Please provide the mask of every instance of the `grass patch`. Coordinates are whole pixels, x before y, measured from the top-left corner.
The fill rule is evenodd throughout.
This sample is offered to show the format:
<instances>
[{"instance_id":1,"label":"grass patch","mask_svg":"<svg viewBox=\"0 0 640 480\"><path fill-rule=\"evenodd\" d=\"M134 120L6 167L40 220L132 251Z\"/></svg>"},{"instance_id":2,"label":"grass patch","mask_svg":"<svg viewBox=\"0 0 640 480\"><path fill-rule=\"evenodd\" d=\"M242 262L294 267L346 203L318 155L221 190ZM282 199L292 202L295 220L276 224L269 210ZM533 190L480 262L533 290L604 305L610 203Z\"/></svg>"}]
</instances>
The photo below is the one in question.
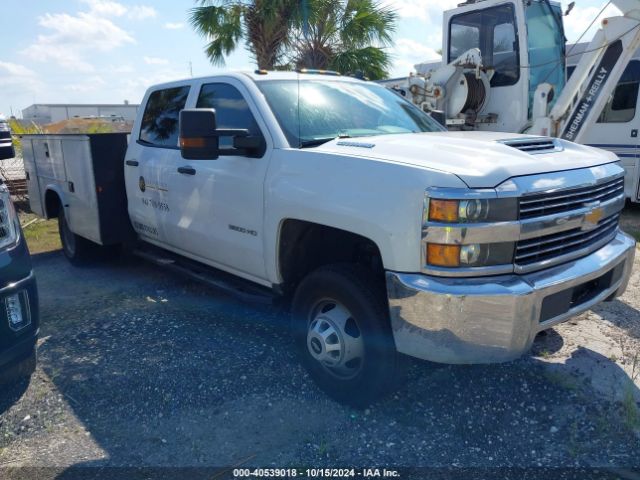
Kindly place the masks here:
<instances>
[{"instance_id":1,"label":"grass patch","mask_svg":"<svg viewBox=\"0 0 640 480\"><path fill-rule=\"evenodd\" d=\"M38 221L24 228L23 231L25 237L31 254L35 254L59 250L61 246L58 230L58 225L57 220L53 219L54 220L42 221Z\"/></svg>"},{"instance_id":2,"label":"grass patch","mask_svg":"<svg viewBox=\"0 0 640 480\"><path fill-rule=\"evenodd\" d=\"M575 391L578 389L578 385L575 379L570 375L565 373L552 370L545 370L543 374L548 382L563 389L571 391Z\"/></svg>"}]
</instances>

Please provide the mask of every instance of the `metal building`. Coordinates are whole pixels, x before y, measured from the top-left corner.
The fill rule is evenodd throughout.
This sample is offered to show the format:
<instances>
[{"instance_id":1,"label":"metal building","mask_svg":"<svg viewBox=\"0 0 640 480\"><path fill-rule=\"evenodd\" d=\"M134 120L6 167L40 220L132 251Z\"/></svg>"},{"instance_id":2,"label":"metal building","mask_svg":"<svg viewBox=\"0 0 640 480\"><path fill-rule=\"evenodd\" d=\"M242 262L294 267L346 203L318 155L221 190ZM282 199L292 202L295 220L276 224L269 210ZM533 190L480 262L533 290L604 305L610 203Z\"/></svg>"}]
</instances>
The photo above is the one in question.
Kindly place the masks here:
<instances>
[{"instance_id":1,"label":"metal building","mask_svg":"<svg viewBox=\"0 0 640 480\"><path fill-rule=\"evenodd\" d=\"M115 118L126 121L134 121L139 107L139 104L132 104L124 103L122 104L34 104L22 110L22 116L24 120L33 122L40 125L48 124L75 118Z\"/></svg>"}]
</instances>

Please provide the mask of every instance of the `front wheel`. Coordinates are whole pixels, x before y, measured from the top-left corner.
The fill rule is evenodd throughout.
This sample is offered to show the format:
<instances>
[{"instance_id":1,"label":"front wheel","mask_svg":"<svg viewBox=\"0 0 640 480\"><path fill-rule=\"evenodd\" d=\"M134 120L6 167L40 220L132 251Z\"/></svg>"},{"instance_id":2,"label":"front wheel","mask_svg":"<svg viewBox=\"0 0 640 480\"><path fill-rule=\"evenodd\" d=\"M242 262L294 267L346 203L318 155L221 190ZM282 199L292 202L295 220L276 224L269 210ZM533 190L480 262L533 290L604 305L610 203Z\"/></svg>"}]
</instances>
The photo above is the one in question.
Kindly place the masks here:
<instances>
[{"instance_id":1,"label":"front wheel","mask_svg":"<svg viewBox=\"0 0 640 480\"><path fill-rule=\"evenodd\" d=\"M292 309L292 317L295 342L303 363L316 383L329 395L340 402L359 407L364 407L396 386L403 377L403 362L395 347L390 325L384 289L373 280L371 273L352 265L333 265L318 269L302 281L295 294Z\"/></svg>"}]
</instances>

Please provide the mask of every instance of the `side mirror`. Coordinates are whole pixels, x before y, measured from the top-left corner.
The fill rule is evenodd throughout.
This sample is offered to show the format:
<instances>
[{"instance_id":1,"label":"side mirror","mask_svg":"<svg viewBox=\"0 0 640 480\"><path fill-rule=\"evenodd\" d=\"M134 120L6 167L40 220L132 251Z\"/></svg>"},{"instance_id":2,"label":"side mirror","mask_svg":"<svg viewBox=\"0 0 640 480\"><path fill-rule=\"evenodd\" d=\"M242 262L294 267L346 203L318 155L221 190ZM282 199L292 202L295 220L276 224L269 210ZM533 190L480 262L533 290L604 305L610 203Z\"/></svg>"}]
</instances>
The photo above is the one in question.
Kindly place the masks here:
<instances>
[{"instance_id":1,"label":"side mirror","mask_svg":"<svg viewBox=\"0 0 640 480\"><path fill-rule=\"evenodd\" d=\"M246 151L250 154L258 152L264 148L264 143L262 137L256 136L235 136L233 140L233 144L234 148Z\"/></svg>"},{"instance_id":2,"label":"side mirror","mask_svg":"<svg viewBox=\"0 0 640 480\"><path fill-rule=\"evenodd\" d=\"M206 159L217 159L219 156L219 135L216 129L216 114L215 109L185 109L180 112L179 117L180 145L181 154L184 159L191 159L195 160Z\"/></svg>"}]
</instances>

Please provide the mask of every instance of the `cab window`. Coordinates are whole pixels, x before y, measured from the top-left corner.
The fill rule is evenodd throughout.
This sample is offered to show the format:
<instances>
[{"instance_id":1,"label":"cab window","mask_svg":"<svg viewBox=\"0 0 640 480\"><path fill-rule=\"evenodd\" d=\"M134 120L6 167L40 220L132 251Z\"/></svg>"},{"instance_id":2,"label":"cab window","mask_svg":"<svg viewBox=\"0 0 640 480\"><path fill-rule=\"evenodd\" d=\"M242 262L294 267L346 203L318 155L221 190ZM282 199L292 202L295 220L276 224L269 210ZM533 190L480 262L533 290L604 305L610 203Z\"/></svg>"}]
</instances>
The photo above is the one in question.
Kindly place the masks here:
<instances>
[{"instance_id":1,"label":"cab window","mask_svg":"<svg viewBox=\"0 0 640 480\"><path fill-rule=\"evenodd\" d=\"M615 89L613 94L605 106L598 120L598 123L624 123L629 122L635 118L640 82L640 61L632 61L628 65Z\"/></svg>"},{"instance_id":2,"label":"cab window","mask_svg":"<svg viewBox=\"0 0 640 480\"><path fill-rule=\"evenodd\" d=\"M520 76L517 32L515 24L514 10L512 4L499 6L457 15L453 17L450 23L448 60L449 64L471 48L479 48L482 54L484 67L496 69L490 83L492 87L515 85L518 81Z\"/></svg>"},{"instance_id":3,"label":"cab window","mask_svg":"<svg viewBox=\"0 0 640 480\"><path fill-rule=\"evenodd\" d=\"M262 137L262 134L248 104L238 89L229 84L223 83L213 83L203 85L198 98L197 104L197 108L212 108L216 110L216 116L217 128L222 129L245 129L249 131L249 135ZM219 144L221 149L233 149L233 137L220 137Z\"/></svg>"},{"instance_id":4,"label":"cab window","mask_svg":"<svg viewBox=\"0 0 640 480\"><path fill-rule=\"evenodd\" d=\"M143 116L139 140L148 145L169 148L178 148L179 124L179 112L184 109L190 88L189 86L182 86L154 91L149 97Z\"/></svg>"}]
</instances>

